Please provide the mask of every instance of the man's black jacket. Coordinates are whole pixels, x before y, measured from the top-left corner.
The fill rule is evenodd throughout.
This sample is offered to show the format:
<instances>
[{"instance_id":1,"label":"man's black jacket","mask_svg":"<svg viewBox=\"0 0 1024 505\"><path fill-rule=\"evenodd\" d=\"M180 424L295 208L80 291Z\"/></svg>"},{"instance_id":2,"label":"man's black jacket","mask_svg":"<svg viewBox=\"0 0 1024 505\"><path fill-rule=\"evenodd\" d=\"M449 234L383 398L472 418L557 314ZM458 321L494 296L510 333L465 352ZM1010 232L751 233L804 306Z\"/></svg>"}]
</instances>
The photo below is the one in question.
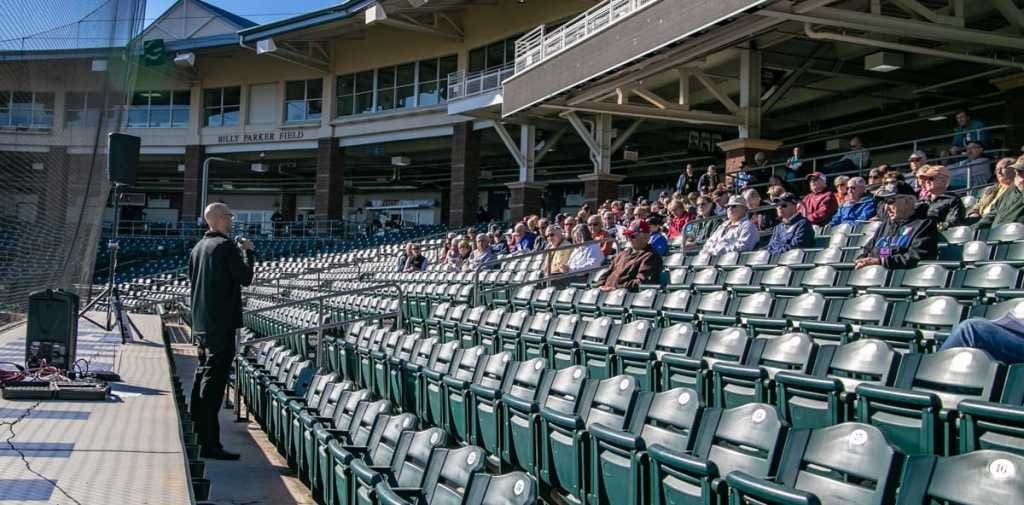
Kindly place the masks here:
<instances>
[{"instance_id":1,"label":"man's black jacket","mask_svg":"<svg viewBox=\"0 0 1024 505\"><path fill-rule=\"evenodd\" d=\"M224 235L213 231L208 231L192 250L189 265L189 274L192 290L191 294L192 324L193 333L211 339L229 338L229 342L207 341L207 347L215 347L219 345L233 345L234 330L242 326L241 286L251 284L254 274L253 267L255 255L252 251L242 252L234 242Z\"/></svg>"},{"instance_id":2,"label":"man's black jacket","mask_svg":"<svg viewBox=\"0 0 1024 505\"><path fill-rule=\"evenodd\" d=\"M963 223L966 213L965 209L959 197L948 193L936 196L934 195L927 200L922 201L927 208L927 215L935 221L937 226L940 231Z\"/></svg>"},{"instance_id":3,"label":"man's black jacket","mask_svg":"<svg viewBox=\"0 0 1024 505\"><path fill-rule=\"evenodd\" d=\"M880 259L883 266L890 269L902 269L913 268L919 261L937 258L937 237L938 233L935 221L927 216L927 207L917 206L914 214L907 219L899 222L887 220L864 245L858 258L874 257Z\"/></svg>"}]
</instances>

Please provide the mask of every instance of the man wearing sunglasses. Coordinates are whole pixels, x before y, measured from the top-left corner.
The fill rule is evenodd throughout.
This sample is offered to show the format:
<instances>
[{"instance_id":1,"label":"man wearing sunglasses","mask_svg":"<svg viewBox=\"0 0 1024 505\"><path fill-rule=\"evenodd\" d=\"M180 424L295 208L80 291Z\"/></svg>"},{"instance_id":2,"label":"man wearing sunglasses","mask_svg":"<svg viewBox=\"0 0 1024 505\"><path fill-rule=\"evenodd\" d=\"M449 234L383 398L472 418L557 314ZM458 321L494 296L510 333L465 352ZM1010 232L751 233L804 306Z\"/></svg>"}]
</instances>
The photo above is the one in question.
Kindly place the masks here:
<instances>
[{"instance_id":1,"label":"man wearing sunglasses","mask_svg":"<svg viewBox=\"0 0 1024 505\"><path fill-rule=\"evenodd\" d=\"M915 267L921 260L935 259L937 255L937 238L938 232L934 220L928 217L926 207L918 205L917 193L909 184L899 181L885 184L876 192L876 196L883 202L883 210L888 218L874 233L863 246L861 253L853 264L855 269L875 265L881 265L890 269L906 269Z\"/></svg>"},{"instance_id":2,"label":"man wearing sunglasses","mask_svg":"<svg viewBox=\"0 0 1024 505\"><path fill-rule=\"evenodd\" d=\"M235 351L235 333L242 325L241 287L250 285L253 279L255 255L253 243L241 236L236 242L229 238L234 216L228 206L222 203L213 203L206 207L204 217L210 228L192 250L189 263L189 274L191 285L192 330L199 343L199 365L192 391L191 404L192 416L196 423L201 446L201 457L222 460L237 460L239 455L225 451L220 442L218 416Z\"/></svg>"},{"instance_id":3,"label":"man wearing sunglasses","mask_svg":"<svg viewBox=\"0 0 1024 505\"><path fill-rule=\"evenodd\" d=\"M924 169L922 175L918 178L927 196L924 201L928 208L927 215L936 222L937 228L941 231L963 223L966 212L961 199L957 196L947 192L950 179L950 172L945 166L933 165Z\"/></svg>"},{"instance_id":4,"label":"man wearing sunglasses","mask_svg":"<svg viewBox=\"0 0 1024 505\"><path fill-rule=\"evenodd\" d=\"M810 223L803 215L798 212L799 197L791 193L784 193L772 201L776 208L780 221L773 229L771 238L766 249L772 254L780 254L795 248L801 248L812 247L814 243L814 232Z\"/></svg>"}]
</instances>

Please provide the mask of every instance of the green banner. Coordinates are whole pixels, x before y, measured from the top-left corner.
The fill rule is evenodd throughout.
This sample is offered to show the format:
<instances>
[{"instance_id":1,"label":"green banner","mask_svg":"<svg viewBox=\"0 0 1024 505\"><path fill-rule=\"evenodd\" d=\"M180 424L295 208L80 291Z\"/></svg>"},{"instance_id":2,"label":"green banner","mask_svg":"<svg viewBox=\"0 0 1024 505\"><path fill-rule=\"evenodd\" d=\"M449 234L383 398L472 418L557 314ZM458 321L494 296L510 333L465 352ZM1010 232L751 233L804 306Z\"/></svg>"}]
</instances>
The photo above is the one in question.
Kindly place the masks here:
<instances>
[{"instance_id":1,"label":"green banner","mask_svg":"<svg viewBox=\"0 0 1024 505\"><path fill-rule=\"evenodd\" d=\"M143 51L142 62L144 66L157 66L165 64L169 62L163 39L151 39L143 42Z\"/></svg>"}]
</instances>

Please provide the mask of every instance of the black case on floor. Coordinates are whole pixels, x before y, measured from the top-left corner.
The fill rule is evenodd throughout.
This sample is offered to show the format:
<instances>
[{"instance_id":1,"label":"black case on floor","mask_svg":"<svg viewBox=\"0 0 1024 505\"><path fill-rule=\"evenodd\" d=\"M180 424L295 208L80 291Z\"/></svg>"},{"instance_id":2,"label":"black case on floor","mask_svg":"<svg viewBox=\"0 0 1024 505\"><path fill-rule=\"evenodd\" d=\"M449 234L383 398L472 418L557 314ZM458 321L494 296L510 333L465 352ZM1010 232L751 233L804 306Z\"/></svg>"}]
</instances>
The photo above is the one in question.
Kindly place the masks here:
<instances>
[{"instance_id":1,"label":"black case on floor","mask_svg":"<svg viewBox=\"0 0 1024 505\"><path fill-rule=\"evenodd\" d=\"M79 298L76 294L59 289L55 290L48 289L30 294L29 299L26 341L26 367L33 368L40 366L43 360L49 365L65 370L70 370L75 360L78 325Z\"/></svg>"}]
</instances>

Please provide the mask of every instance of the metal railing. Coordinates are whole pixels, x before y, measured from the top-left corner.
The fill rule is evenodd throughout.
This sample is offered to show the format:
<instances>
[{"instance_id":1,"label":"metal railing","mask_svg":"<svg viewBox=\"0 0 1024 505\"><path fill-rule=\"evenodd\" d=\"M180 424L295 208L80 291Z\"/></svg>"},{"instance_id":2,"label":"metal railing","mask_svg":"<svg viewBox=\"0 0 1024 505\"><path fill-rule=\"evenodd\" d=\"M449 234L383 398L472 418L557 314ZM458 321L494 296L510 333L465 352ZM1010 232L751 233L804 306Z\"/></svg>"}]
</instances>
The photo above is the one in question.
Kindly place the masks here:
<instances>
[{"instance_id":1,"label":"metal railing","mask_svg":"<svg viewBox=\"0 0 1024 505\"><path fill-rule=\"evenodd\" d=\"M547 256L559 251L570 250L594 244L600 244L602 240L593 240L576 244L568 244L555 248L523 253L514 253L489 261L478 266L473 272L473 289L474 305L480 305L483 300L483 294L514 289L527 285L576 278L604 268L604 264L591 268L562 274L550 275L550 259L547 260L541 272L543 275L537 279L508 284L486 290L480 290L480 273L487 271L496 270L495 266L536 256Z\"/></svg>"},{"instance_id":2,"label":"metal railing","mask_svg":"<svg viewBox=\"0 0 1024 505\"><path fill-rule=\"evenodd\" d=\"M233 224L233 231L254 238L354 238L366 235L367 223L348 220L322 220L310 219L302 221L275 222L271 221L240 221ZM201 236L208 228L204 225L181 221L166 222L133 220L121 220L119 224L119 237L147 237L192 238ZM106 235L110 235L113 229L113 222L104 220L101 231Z\"/></svg>"},{"instance_id":3,"label":"metal railing","mask_svg":"<svg viewBox=\"0 0 1024 505\"><path fill-rule=\"evenodd\" d=\"M543 25L527 33L515 42L515 74L521 73L545 61L612 26L633 14L661 0L608 0L595 6L550 32L546 32Z\"/></svg>"},{"instance_id":4,"label":"metal railing","mask_svg":"<svg viewBox=\"0 0 1024 505\"><path fill-rule=\"evenodd\" d=\"M505 65L474 72L468 72L461 70L448 75L448 101L479 95L500 89L503 81L515 73L515 63Z\"/></svg>"}]
</instances>

